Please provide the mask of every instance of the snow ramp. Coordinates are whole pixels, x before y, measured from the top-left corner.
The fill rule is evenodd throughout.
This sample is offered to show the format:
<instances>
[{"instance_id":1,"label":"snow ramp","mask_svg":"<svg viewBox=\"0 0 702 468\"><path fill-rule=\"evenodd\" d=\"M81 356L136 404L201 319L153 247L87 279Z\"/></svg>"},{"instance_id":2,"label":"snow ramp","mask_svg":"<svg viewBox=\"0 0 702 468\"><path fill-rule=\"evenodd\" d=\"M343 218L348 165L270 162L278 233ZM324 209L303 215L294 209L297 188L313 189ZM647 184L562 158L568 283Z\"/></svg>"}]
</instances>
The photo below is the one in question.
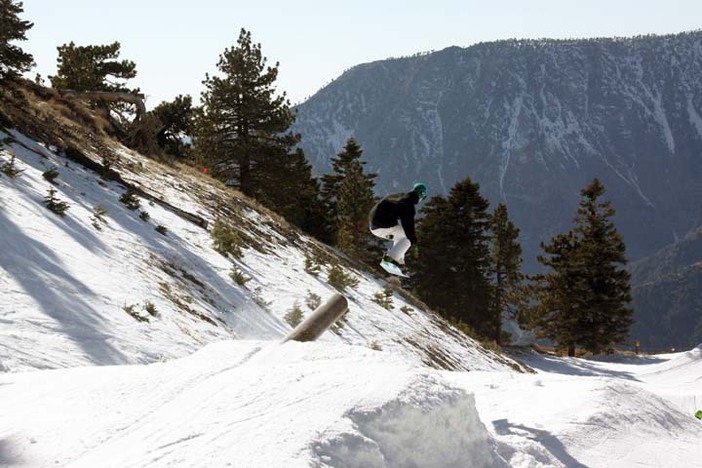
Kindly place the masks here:
<instances>
[{"instance_id":1,"label":"snow ramp","mask_svg":"<svg viewBox=\"0 0 702 468\"><path fill-rule=\"evenodd\" d=\"M324 343L277 343L254 341L227 341L208 346L187 358L143 366L107 366L0 375L0 466L141 467L146 466L211 467L493 467L507 466L497 453L494 441L480 420L471 394L449 383L438 372L419 367L398 356L361 347Z\"/></svg>"}]
</instances>

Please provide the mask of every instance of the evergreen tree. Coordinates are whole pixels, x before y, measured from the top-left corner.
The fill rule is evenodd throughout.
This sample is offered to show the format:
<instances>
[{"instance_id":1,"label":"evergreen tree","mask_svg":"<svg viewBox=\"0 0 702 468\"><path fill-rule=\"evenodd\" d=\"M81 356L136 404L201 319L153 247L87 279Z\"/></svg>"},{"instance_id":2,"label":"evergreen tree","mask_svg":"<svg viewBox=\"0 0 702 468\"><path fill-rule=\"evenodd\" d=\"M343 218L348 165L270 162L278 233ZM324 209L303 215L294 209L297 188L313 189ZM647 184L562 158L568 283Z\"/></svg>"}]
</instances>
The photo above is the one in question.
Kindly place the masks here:
<instances>
[{"instance_id":1,"label":"evergreen tree","mask_svg":"<svg viewBox=\"0 0 702 468\"><path fill-rule=\"evenodd\" d=\"M22 2L16 2L13 0L0 0L0 82L8 78L17 76L33 67L34 63L32 55L25 52L17 46L10 43L14 41L25 41L26 37L25 32L33 27L33 23L19 18L19 15L24 12Z\"/></svg>"},{"instance_id":2,"label":"evergreen tree","mask_svg":"<svg viewBox=\"0 0 702 468\"><path fill-rule=\"evenodd\" d=\"M108 45L77 46L72 42L58 47L57 76L48 76L53 87L59 89L69 89L78 91L138 92L138 90L131 90L126 87L126 80L133 78L137 75L135 62L127 60L118 60L121 45L118 41Z\"/></svg>"},{"instance_id":3,"label":"evergreen tree","mask_svg":"<svg viewBox=\"0 0 702 468\"><path fill-rule=\"evenodd\" d=\"M326 206L330 244L338 244L338 234L341 227L340 214L338 205L341 188L347 176L349 169L352 165L358 165L360 170L360 176L358 182L362 190L369 188L372 192L377 174L373 173L363 173L363 167L366 161L361 161L363 151L358 143L352 137L347 140L346 144L341 152L331 159L333 171L333 173L322 175L322 198ZM369 211L372 206L367 208Z\"/></svg>"},{"instance_id":4,"label":"evergreen tree","mask_svg":"<svg viewBox=\"0 0 702 468\"><path fill-rule=\"evenodd\" d=\"M192 98L189 96L178 95L172 102L163 102L148 113L155 117L159 124L156 135L156 139L159 147L167 153L177 157L183 157L187 146L184 142L184 137L190 132L194 115L194 111L192 105Z\"/></svg>"},{"instance_id":5,"label":"evergreen tree","mask_svg":"<svg viewBox=\"0 0 702 468\"><path fill-rule=\"evenodd\" d=\"M376 200L373 193L374 180L365 175L360 161L352 160L346 169L344 178L337 195L338 217L338 245L342 250L355 257L365 261L370 260L374 236L370 232L368 225L368 214Z\"/></svg>"},{"instance_id":6,"label":"evergreen tree","mask_svg":"<svg viewBox=\"0 0 702 468\"><path fill-rule=\"evenodd\" d=\"M256 171L252 172L252 185L256 188L251 195L263 204L269 207L306 232L316 236L323 211L318 180L312 177L312 168L306 158L302 149L298 148L290 154L282 150L270 154L265 158L261 159Z\"/></svg>"},{"instance_id":7,"label":"evergreen tree","mask_svg":"<svg viewBox=\"0 0 702 468\"><path fill-rule=\"evenodd\" d=\"M467 324L482 337L495 337L495 320L491 317L489 272L490 266L488 201L479 194L479 185L467 178L452 187L448 198L433 197L422 210L424 217L420 219L418 229L418 241L422 251L416 262L414 281L421 298L442 313Z\"/></svg>"},{"instance_id":8,"label":"evergreen tree","mask_svg":"<svg viewBox=\"0 0 702 468\"><path fill-rule=\"evenodd\" d=\"M502 343L502 319L508 315L513 315L524 303L524 291L522 287L523 277L521 270L522 260L521 256L522 250L518 240L519 230L509 218L507 207L501 202L495 209L491 218L491 274L493 281L493 299L492 304L493 310L492 314L495 320L495 332L494 339L498 345Z\"/></svg>"},{"instance_id":9,"label":"evergreen tree","mask_svg":"<svg viewBox=\"0 0 702 468\"><path fill-rule=\"evenodd\" d=\"M529 323L531 327L536 329L536 336L540 338L547 338L568 349L568 356L575 356L575 345L578 340L577 303L574 299L584 295L582 278L577 260L578 241L572 232L555 236L548 244L541 243L541 247L546 255L537 257L538 261L549 269L548 273L535 276L534 292L535 304L530 312Z\"/></svg>"},{"instance_id":10,"label":"evergreen tree","mask_svg":"<svg viewBox=\"0 0 702 468\"><path fill-rule=\"evenodd\" d=\"M541 246L548 257L540 256L538 261L551 269L548 273L538 278L538 294L539 302L534 310L533 323L539 330L540 334L568 347L568 355L574 355L576 344L593 353L599 353L603 348L625 341L632 319L630 287L630 275L626 270L625 245L612 220L615 212L609 201L599 201L605 190L599 179L594 179L581 193L582 198L575 220L575 228L567 234L557 235L549 244Z\"/></svg>"},{"instance_id":11,"label":"evergreen tree","mask_svg":"<svg viewBox=\"0 0 702 468\"><path fill-rule=\"evenodd\" d=\"M256 180L261 181L267 178L255 174L261 164L271 167L265 160L279 158L288 153L299 140L299 135L287 132L295 119L285 94L276 97L273 85L278 76L278 62L274 67L266 66L267 59L262 56L260 44L252 44L251 33L242 28L236 47L226 49L216 64L222 76L206 76L204 83L206 91L202 93L203 105L196 120L196 148L199 154L210 166L214 176L238 188L247 195L278 190L276 186L254 186ZM276 194L268 193L269 198L274 198Z\"/></svg>"},{"instance_id":12,"label":"evergreen tree","mask_svg":"<svg viewBox=\"0 0 702 468\"><path fill-rule=\"evenodd\" d=\"M610 201L598 201L606 190L598 179L594 179L581 193L582 199L575 220L575 234L580 239L579 254L584 278L586 295L582 299L578 316L579 326L584 333L579 338L584 348L594 353L600 352L602 348L625 341L631 324L633 311L629 306L631 301L630 286L630 274L626 269L625 244L611 219L615 213Z\"/></svg>"}]
</instances>

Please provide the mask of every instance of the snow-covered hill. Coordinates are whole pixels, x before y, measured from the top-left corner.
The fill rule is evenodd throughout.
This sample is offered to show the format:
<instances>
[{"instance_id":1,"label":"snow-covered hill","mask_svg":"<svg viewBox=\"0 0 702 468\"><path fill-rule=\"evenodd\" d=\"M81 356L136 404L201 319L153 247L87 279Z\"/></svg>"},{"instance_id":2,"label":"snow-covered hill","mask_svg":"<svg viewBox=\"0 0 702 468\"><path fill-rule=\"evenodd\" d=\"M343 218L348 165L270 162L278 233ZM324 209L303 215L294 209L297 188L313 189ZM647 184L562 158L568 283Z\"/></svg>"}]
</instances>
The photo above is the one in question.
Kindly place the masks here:
<instances>
[{"instance_id":1,"label":"snow-covered hill","mask_svg":"<svg viewBox=\"0 0 702 468\"><path fill-rule=\"evenodd\" d=\"M324 340L397 352L413 361L443 368L470 369L498 369L515 363L484 349L415 302L393 292L390 311L373 300L388 284L288 226L283 220L196 173L186 174L184 168L167 168L116 145L118 160L111 164L125 182L138 187L160 203L139 196L141 209L131 210L118 200L127 190L121 183L104 181L97 174L11 129L11 142L0 154L0 161L7 164L14 153L16 167L23 171L16 179L2 175L0 217L0 287L3 291L0 366L7 371L99 364L145 363L185 356L209 342L241 338L279 340L292 329L283 318L296 306L306 314L336 291L327 281L328 272L334 262L359 283L342 291L350 299L350 308L342 327L323 336ZM241 258L225 257L214 249L211 229L216 219L224 219L237 229L243 245ZM71 206L63 217L51 212L41 203L51 187L56 191L55 197ZM305 271L306 257L319 263L321 273L314 275ZM42 175L50 168L60 172L53 186ZM106 210L102 221L94 219L97 206ZM86 156L98 162L102 156L85 151ZM166 227L165 235L155 229L158 225ZM148 212L148 221L139 213Z\"/></svg>"}]
</instances>

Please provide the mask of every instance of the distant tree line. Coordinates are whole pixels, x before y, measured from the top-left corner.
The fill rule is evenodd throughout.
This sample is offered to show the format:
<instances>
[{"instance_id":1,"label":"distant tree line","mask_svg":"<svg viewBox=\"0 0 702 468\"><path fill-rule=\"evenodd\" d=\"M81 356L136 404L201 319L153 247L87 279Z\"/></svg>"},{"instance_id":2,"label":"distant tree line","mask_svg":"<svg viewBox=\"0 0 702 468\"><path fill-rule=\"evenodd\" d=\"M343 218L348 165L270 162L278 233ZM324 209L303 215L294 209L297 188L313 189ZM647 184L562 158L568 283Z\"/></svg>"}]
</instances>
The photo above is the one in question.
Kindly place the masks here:
<instances>
[{"instance_id":1,"label":"distant tree line","mask_svg":"<svg viewBox=\"0 0 702 468\"><path fill-rule=\"evenodd\" d=\"M538 257L546 272L528 278L523 274L519 231L502 202L491 212L488 201L480 195L479 185L468 178L457 183L447 196L433 196L422 209L418 225L419 252L413 262L409 287L433 308L482 339L501 345L510 340L501 323L509 317L574 354L577 345L595 353L626 339L632 320L629 274L626 270L625 245L613 222L614 210L609 201L600 201L605 189L597 178L580 192L582 199L571 231L558 235L542 245L543 255ZM194 107L190 96L179 95L171 102L163 102L137 121L129 121L128 103L94 103L105 111L117 114L126 130L125 142L142 152L165 155L206 169L212 176L261 202L310 234L361 261L376 264L381 247L368 230L367 214L377 199L374 192L376 174L365 172L360 143L350 137L342 151L331 158L333 171L316 179L299 144L301 137L290 130L295 118L285 93L275 93L278 65L269 66L260 45L252 42L251 33L242 28L236 44L219 55L217 76L206 75L200 106ZM125 84L137 74L135 62L119 59L120 42L104 45L78 46L71 42L58 47L57 75L49 77L54 88L78 91L115 91L138 92ZM12 43L26 39L25 33L33 24L20 20L22 2L0 0L0 80L15 79L33 66L33 58Z\"/></svg>"}]
</instances>

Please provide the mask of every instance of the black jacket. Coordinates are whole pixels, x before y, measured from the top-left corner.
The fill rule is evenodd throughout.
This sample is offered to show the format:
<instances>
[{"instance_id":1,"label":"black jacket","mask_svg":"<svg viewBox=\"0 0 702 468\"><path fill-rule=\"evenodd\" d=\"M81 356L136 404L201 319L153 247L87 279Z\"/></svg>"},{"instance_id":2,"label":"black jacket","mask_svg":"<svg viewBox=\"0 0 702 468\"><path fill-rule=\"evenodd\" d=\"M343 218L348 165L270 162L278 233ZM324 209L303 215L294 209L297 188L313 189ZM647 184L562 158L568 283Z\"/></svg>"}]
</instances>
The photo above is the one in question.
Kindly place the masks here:
<instances>
[{"instance_id":1,"label":"black jacket","mask_svg":"<svg viewBox=\"0 0 702 468\"><path fill-rule=\"evenodd\" d=\"M371 209L369 216L369 221L371 229L392 227L400 223L407 237L412 244L416 244L415 223L414 224L415 212L415 206L419 201L418 195L413 191L406 193L399 193L388 196L384 198Z\"/></svg>"}]
</instances>

